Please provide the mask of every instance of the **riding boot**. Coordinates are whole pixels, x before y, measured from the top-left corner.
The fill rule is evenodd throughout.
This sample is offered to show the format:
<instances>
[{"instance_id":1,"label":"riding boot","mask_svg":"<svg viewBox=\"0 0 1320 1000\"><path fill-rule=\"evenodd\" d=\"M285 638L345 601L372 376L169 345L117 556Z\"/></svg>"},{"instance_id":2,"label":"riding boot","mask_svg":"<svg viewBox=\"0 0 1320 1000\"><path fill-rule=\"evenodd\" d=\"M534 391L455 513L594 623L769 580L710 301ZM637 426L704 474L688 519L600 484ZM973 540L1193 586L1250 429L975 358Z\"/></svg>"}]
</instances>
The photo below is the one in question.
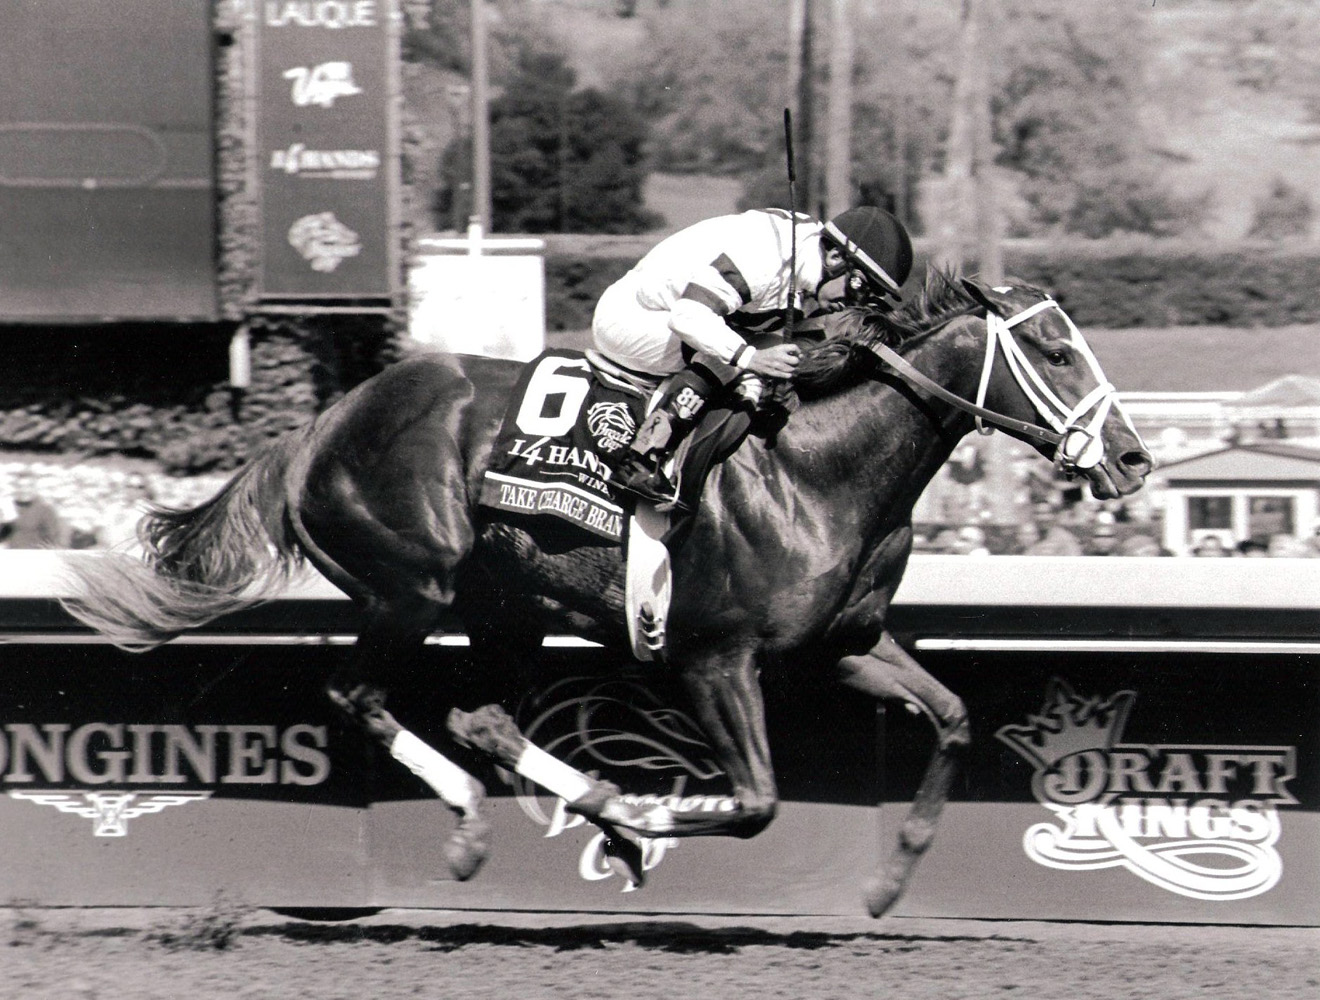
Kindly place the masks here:
<instances>
[{"instance_id":1,"label":"riding boot","mask_svg":"<svg viewBox=\"0 0 1320 1000\"><path fill-rule=\"evenodd\" d=\"M658 505L662 509L687 509L677 498L677 487L663 472L664 466L697 423L714 388L700 372L688 368L675 377L664 397L643 422L632 442L610 479L610 483L622 491Z\"/></svg>"}]
</instances>

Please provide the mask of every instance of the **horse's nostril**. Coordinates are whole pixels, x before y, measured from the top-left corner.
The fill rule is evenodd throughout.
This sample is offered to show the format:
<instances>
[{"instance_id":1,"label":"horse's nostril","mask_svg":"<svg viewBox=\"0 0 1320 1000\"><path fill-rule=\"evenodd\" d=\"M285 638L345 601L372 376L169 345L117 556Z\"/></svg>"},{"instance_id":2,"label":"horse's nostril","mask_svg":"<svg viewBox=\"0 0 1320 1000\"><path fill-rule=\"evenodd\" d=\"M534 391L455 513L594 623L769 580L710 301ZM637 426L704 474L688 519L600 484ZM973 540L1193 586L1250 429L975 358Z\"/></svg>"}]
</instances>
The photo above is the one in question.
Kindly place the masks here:
<instances>
[{"instance_id":1,"label":"horse's nostril","mask_svg":"<svg viewBox=\"0 0 1320 1000\"><path fill-rule=\"evenodd\" d=\"M1137 476L1146 476L1153 468L1153 459L1149 453L1139 450L1124 452L1120 458L1120 464L1124 471Z\"/></svg>"}]
</instances>

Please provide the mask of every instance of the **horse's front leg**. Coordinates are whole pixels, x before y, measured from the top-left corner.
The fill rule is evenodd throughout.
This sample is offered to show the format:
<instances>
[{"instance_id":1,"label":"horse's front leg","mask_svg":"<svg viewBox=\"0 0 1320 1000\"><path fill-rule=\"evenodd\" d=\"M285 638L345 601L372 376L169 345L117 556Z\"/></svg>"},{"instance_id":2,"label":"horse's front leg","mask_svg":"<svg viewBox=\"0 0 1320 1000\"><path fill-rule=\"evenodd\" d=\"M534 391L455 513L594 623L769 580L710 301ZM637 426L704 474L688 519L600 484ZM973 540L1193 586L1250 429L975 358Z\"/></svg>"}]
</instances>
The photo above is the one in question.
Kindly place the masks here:
<instances>
[{"instance_id":1,"label":"horse's front leg","mask_svg":"<svg viewBox=\"0 0 1320 1000\"><path fill-rule=\"evenodd\" d=\"M900 898L917 864L931 842L957 768L959 754L970 742L969 722L964 702L920 666L886 631L874 648L862 655L845 657L838 665L842 683L880 699L897 699L922 712L936 728L937 745L900 831L898 844L887 863L869 879L864 892L870 915L879 917Z\"/></svg>"}]
</instances>

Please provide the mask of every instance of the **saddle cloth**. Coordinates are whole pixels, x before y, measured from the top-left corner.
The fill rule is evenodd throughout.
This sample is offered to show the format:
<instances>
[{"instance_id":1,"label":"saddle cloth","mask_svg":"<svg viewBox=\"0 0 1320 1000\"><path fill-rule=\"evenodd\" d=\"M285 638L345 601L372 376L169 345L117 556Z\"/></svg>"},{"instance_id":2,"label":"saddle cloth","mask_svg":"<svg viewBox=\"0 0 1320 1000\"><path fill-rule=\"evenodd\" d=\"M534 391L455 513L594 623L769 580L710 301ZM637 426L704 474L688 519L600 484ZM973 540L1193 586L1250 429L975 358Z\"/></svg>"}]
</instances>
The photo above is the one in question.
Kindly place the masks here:
<instances>
[{"instance_id":1,"label":"saddle cloth","mask_svg":"<svg viewBox=\"0 0 1320 1000\"><path fill-rule=\"evenodd\" d=\"M654 394L605 372L604 381L583 352L551 348L526 364L514 389L483 480L479 505L521 515L550 515L614 544L622 544L630 502L622 502L608 484L610 466L632 440ZM694 510L711 467L731 454L747 434L752 419L744 412L712 407L680 449L676 460L680 497Z\"/></svg>"},{"instance_id":2,"label":"saddle cloth","mask_svg":"<svg viewBox=\"0 0 1320 1000\"><path fill-rule=\"evenodd\" d=\"M513 392L484 477L479 503L490 508L525 515L551 515L617 545L623 541L626 513L608 486L609 464L630 443L643 416L647 401L641 392L603 384L592 375L591 367L582 352L552 348L526 364Z\"/></svg>"}]
</instances>

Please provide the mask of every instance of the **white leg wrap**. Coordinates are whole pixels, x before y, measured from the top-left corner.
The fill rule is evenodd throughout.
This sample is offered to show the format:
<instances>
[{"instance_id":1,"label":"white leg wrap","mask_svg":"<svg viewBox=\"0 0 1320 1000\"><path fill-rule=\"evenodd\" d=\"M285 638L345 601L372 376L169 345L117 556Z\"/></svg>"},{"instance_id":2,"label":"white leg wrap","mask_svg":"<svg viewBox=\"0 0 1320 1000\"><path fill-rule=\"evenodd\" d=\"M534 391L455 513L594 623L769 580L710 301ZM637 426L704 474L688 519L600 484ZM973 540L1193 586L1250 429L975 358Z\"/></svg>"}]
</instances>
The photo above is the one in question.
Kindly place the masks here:
<instances>
[{"instance_id":1,"label":"white leg wrap","mask_svg":"<svg viewBox=\"0 0 1320 1000\"><path fill-rule=\"evenodd\" d=\"M572 767L560 761L527 741L514 768L518 773L554 793L568 802L573 802L582 797L591 789L590 779Z\"/></svg>"},{"instance_id":2,"label":"white leg wrap","mask_svg":"<svg viewBox=\"0 0 1320 1000\"><path fill-rule=\"evenodd\" d=\"M407 730L400 730L390 746L391 755L424 781L445 802L453 808L470 809L477 805L476 782L464 771L444 756Z\"/></svg>"}]
</instances>

